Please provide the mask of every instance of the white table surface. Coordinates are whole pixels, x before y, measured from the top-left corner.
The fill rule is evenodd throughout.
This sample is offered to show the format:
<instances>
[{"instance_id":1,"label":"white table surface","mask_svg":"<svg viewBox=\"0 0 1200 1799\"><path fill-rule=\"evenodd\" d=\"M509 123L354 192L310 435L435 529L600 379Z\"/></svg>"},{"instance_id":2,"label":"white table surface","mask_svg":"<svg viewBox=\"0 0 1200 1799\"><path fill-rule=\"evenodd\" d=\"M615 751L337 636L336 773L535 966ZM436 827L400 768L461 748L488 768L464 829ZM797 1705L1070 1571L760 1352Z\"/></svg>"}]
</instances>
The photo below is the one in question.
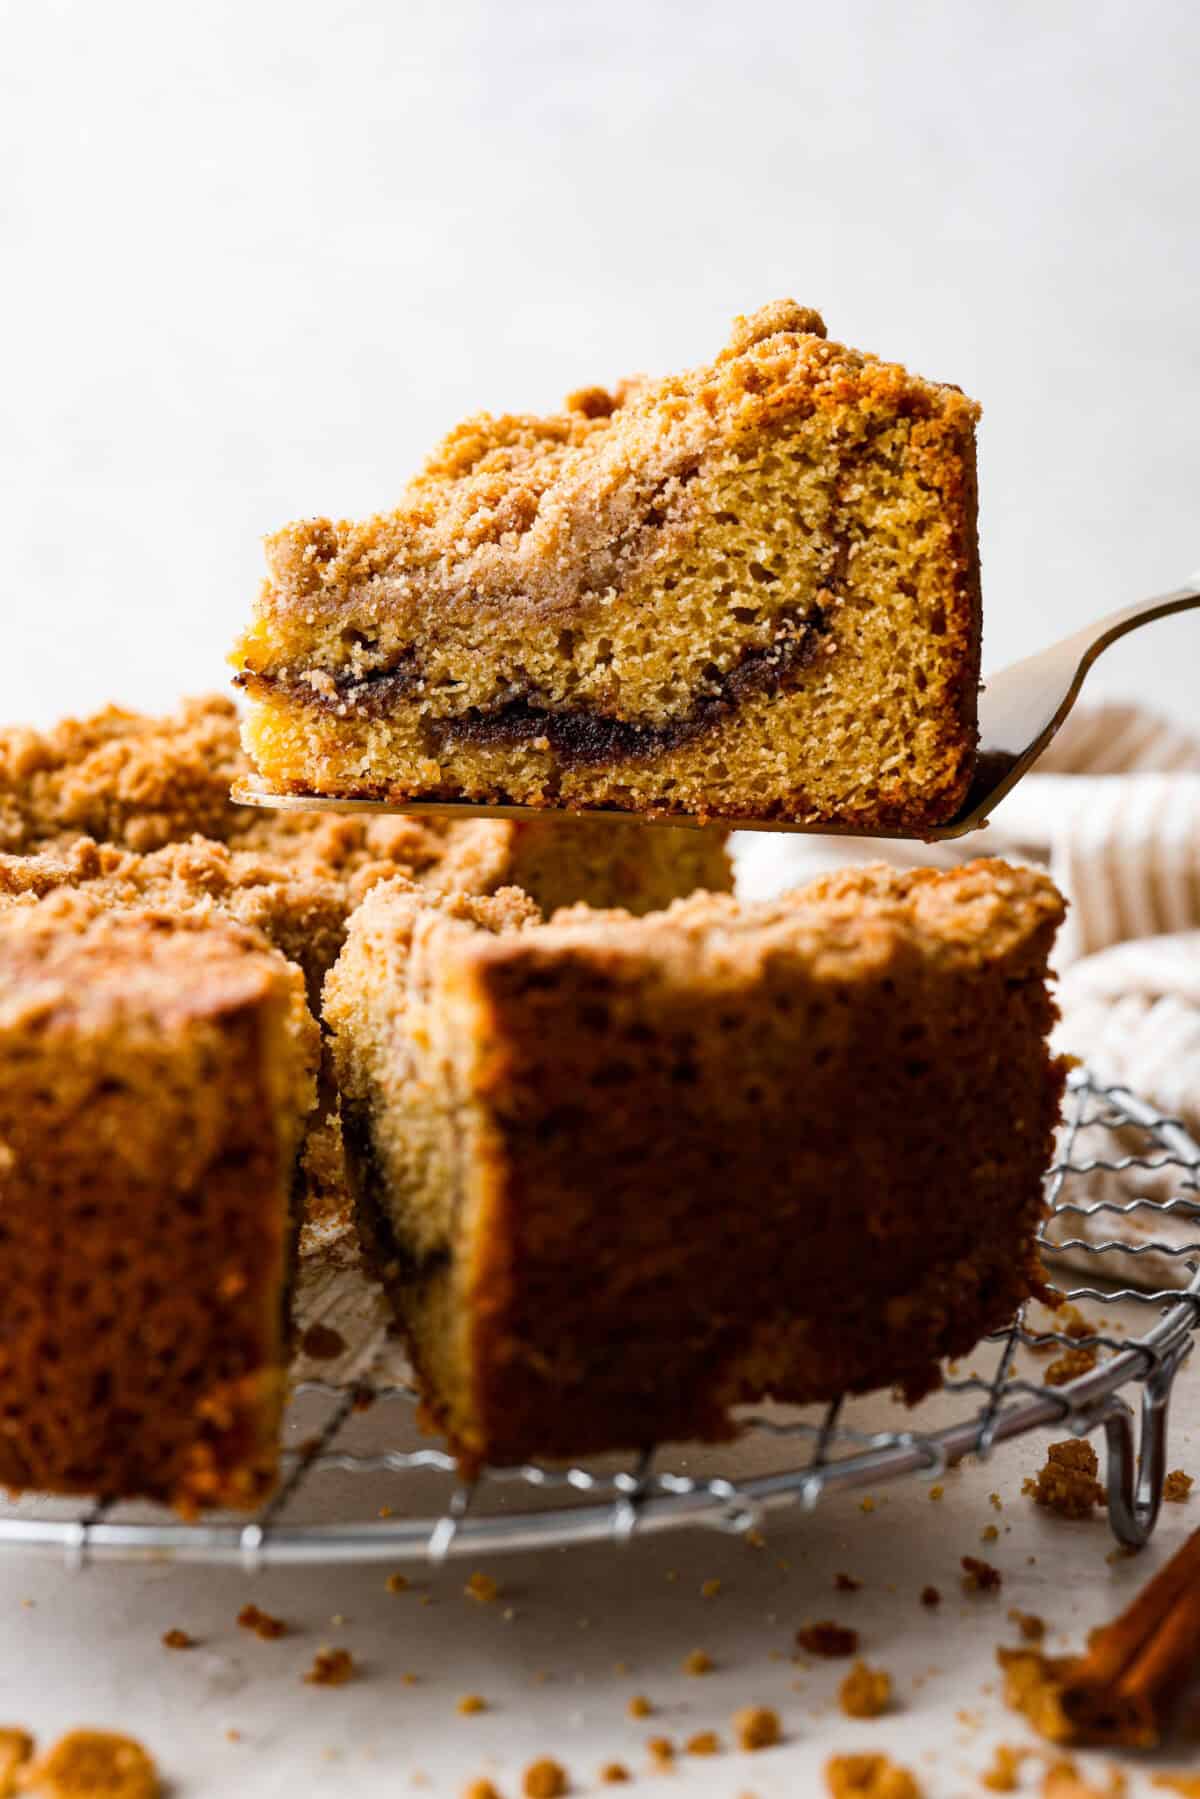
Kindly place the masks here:
<instances>
[{"instance_id":1,"label":"white table surface","mask_svg":"<svg viewBox=\"0 0 1200 1799\"><path fill-rule=\"evenodd\" d=\"M146 1742L181 1799L236 1793L254 1799L309 1793L352 1796L421 1790L455 1799L470 1778L487 1774L508 1799L530 1759L551 1753L571 1772L573 1792L597 1792L600 1763L619 1758L639 1780L633 1791L661 1789L664 1775L650 1770L646 1738L718 1729L726 1751L712 1761L680 1756L669 1791L725 1799L788 1799L822 1790L819 1771L830 1753L881 1748L919 1773L928 1799L974 1793L995 1744L1035 1740L1000 1701L994 1647L1017 1638L1005 1615L1012 1606L1044 1615L1052 1651L1080 1646L1088 1628L1112 1616L1200 1519L1200 1498L1165 1507L1152 1545L1136 1557L1116 1556L1104 1521L1067 1522L1040 1511L1019 1490L1060 1430L1002 1445L989 1464L951 1470L935 1503L923 1478L877 1487L870 1514L850 1495L825 1498L813 1514L772 1513L762 1549L704 1527L580 1549L448 1561L437 1572L409 1564L410 1590L386 1592L387 1566L278 1570L251 1576L231 1570L95 1565L81 1573L17 1555L0 1555L0 1618L4 1619L4 1719L45 1737L82 1723L122 1729ZM880 1720L849 1721L833 1697L848 1663L790 1660L796 1628L823 1617L856 1626L867 1661L892 1673L897 1706ZM784 1724L784 1744L753 1756L732 1750L729 1718L744 1704L773 1705ZM1200 1385L1185 1371L1178 1388L1169 1464L1199 1471ZM313 1688L302 1681L318 1646L349 1647L362 1674L343 1688ZM1003 1571L1000 1594L964 1596L958 1572L962 1554L980 1554ZM247 1599L290 1622L286 1638L263 1642L235 1625ZM467 1598L463 1582L478 1568L501 1583L494 1605ZM702 1679L682 1673L684 1656L703 1647L717 1666ZM191 1651L169 1652L159 1638L176 1626L198 1639ZM653 1717L631 1720L626 1702L638 1692L654 1701ZM487 1699L486 1713L460 1716L456 1701L469 1692ZM723 1451L728 1467L747 1466L764 1450ZM833 1591L837 1570L863 1581L853 1595ZM926 1583L944 1594L936 1612L918 1603ZM1146 1762L1129 1791L1150 1792ZM393 1490L383 1480L372 1489L370 1506ZM1153 1765L1184 1766L1186 1750Z\"/></svg>"}]
</instances>

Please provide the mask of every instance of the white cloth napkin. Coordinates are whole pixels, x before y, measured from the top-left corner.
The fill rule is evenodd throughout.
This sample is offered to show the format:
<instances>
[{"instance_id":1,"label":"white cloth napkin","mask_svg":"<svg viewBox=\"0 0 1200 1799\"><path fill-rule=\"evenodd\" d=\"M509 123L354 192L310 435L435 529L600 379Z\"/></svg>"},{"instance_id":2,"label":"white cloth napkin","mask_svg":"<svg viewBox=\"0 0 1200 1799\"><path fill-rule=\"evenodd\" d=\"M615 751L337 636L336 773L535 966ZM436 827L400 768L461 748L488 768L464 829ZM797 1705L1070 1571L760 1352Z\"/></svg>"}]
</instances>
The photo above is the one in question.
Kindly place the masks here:
<instances>
[{"instance_id":1,"label":"white cloth napkin","mask_svg":"<svg viewBox=\"0 0 1200 1799\"><path fill-rule=\"evenodd\" d=\"M1069 901L1068 917L1054 950L1062 1015L1054 1045L1081 1058L1103 1081L1126 1086L1163 1113L1177 1118L1200 1141L1200 740L1134 706L1109 705L1074 713L1036 767L1003 802L984 832L936 845L829 837L773 837L745 834L736 840L740 892L746 897L767 897L833 866L878 859L900 866L931 864L949 867L985 854L1046 867ZM1179 1172L1136 1170L1115 1174L1099 1171L1071 1196L1084 1203L1181 1196ZM1108 1261L1105 1272L1143 1284L1178 1285L1181 1265L1152 1255ZM1134 1214L1124 1228L1152 1230L1155 1237L1175 1244L1200 1238L1196 1222ZM1071 1223L1071 1233L1087 1239L1115 1235L1112 1213ZM1131 1135L1124 1147L1133 1154L1146 1146Z\"/></svg>"}]
</instances>

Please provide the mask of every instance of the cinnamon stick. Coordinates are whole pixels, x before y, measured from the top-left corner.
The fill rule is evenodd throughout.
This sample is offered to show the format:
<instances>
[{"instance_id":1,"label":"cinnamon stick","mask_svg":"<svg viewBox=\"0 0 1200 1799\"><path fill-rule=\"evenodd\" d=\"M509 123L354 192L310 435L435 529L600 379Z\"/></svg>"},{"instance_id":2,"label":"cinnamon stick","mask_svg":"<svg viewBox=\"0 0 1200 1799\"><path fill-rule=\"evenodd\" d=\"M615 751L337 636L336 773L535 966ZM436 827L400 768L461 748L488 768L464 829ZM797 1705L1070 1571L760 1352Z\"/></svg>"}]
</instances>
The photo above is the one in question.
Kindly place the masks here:
<instances>
[{"instance_id":1,"label":"cinnamon stick","mask_svg":"<svg viewBox=\"0 0 1200 1799\"><path fill-rule=\"evenodd\" d=\"M1197 1530L1115 1621L1094 1633L1083 1657L1052 1659L1031 1651L1001 1651L999 1658L1006 1671L1006 1696L1043 1734L1058 1742L1152 1747L1160 1741L1172 1703L1200 1664L1200 1534Z\"/></svg>"}]
</instances>

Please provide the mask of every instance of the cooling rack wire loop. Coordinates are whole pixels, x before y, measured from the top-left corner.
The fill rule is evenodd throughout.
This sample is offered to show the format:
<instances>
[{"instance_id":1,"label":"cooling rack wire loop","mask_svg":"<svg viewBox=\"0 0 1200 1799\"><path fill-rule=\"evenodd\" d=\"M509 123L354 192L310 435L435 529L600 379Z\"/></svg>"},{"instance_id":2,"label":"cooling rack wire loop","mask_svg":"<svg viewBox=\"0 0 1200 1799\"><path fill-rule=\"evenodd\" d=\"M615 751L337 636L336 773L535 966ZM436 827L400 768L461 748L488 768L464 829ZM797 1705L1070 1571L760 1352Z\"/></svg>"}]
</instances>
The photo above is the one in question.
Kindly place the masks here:
<instances>
[{"instance_id":1,"label":"cooling rack wire loop","mask_svg":"<svg viewBox=\"0 0 1200 1799\"><path fill-rule=\"evenodd\" d=\"M768 1512L793 1504L811 1511L830 1493L871 1490L906 1475L932 1481L967 1455L984 1460L1013 1438L1041 1429L1104 1434L1110 1526L1122 1545L1142 1546L1156 1525L1166 1461L1171 1388L1200 1321L1200 1150L1180 1120L1164 1115L1133 1094L1076 1068L1069 1079L1065 1120L1047 1186L1049 1213L1040 1241L1057 1280L1073 1305L1126 1306L1146 1324L1128 1332L1071 1317L1069 1330L1031 1328L1024 1308L985 1344L992 1370L947 1368L935 1427L921 1428L898 1402L888 1404L886 1428L854 1421L857 1402L838 1399L819 1412L764 1408L746 1416L740 1443L702 1451L647 1447L621 1465L486 1468L470 1484L458 1481L452 1457L415 1431L415 1395L408 1385L306 1381L296 1387L292 1414L319 1417L299 1448L284 1446L283 1479L253 1519L182 1521L171 1515L96 1502L70 1516L59 1502L26 1498L0 1515L0 1550L57 1552L73 1570L96 1560L172 1560L259 1568L310 1563L441 1561L456 1555L610 1541L698 1522L738 1534L753 1531ZM1061 1386L1046 1385L1033 1354L1090 1351L1095 1364ZM749 1460L758 1468L773 1454L779 1466L739 1475ZM1062 1271L1083 1273L1084 1285L1066 1286ZM317 1504L332 1482L336 1499Z\"/></svg>"}]
</instances>

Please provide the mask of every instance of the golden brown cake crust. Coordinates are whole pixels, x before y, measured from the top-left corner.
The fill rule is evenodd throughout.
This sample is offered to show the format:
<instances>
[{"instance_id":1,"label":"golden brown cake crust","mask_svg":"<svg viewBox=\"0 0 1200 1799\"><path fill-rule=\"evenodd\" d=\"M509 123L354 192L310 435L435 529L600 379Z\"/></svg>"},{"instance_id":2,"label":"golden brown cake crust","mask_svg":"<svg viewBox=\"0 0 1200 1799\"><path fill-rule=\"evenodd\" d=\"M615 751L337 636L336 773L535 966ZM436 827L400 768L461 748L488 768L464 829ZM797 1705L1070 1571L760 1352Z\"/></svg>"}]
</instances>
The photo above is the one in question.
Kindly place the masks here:
<instances>
[{"instance_id":1,"label":"golden brown cake crust","mask_svg":"<svg viewBox=\"0 0 1200 1799\"><path fill-rule=\"evenodd\" d=\"M381 1233L392 1284L434 1415L466 1462L560 1455L730 1433L732 1405L770 1395L802 1403L894 1383L914 1398L936 1382L939 1359L966 1351L1040 1284L1034 1241L1065 1071L1045 1049L1055 1011L1046 987L1046 962L1063 903L1045 876L982 861L952 872L853 869L761 907L703 895L641 920L575 909L541 926L525 907L485 916L380 888L359 912L325 992L352 1164L367 1224Z\"/></svg>"},{"instance_id":2,"label":"golden brown cake crust","mask_svg":"<svg viewBox=\"0 0 1200 1799\"><path fill-rule=\"evenodd\" d=\"M319 519L291 525L268 541L269 579L233 661L252 702L245 740L266 779L293 792L427 796L732 817L830 818L916 828L945 820L964 798L974 755L980 627L973 430L979 409L960 393L828 340L817 315L786 300L737 321L730 345L711 363L659 382L585 391L560 415L471 418L448 437L394 511L357 524Z\"/></svg>"},{"instance_id":3,"label":"golden brown cake crust","mask_svg":"<svg viewBox=\"0 0 1200 1799\"><path fill-rule=\"evenodd\" d=\"M62 891L0 912L0 1205L6 1240L0 1379L6 1426L0 1445L0 1482L14 1488L151 1496L184 1507L255 1504L273 1479L284 1382L284 1306L294 1235L290 1196L303 1119L313 1101L317 1038L298 970L234 921L144 908L109 910L93 895Z\"/></svg>"}]
</instances>

